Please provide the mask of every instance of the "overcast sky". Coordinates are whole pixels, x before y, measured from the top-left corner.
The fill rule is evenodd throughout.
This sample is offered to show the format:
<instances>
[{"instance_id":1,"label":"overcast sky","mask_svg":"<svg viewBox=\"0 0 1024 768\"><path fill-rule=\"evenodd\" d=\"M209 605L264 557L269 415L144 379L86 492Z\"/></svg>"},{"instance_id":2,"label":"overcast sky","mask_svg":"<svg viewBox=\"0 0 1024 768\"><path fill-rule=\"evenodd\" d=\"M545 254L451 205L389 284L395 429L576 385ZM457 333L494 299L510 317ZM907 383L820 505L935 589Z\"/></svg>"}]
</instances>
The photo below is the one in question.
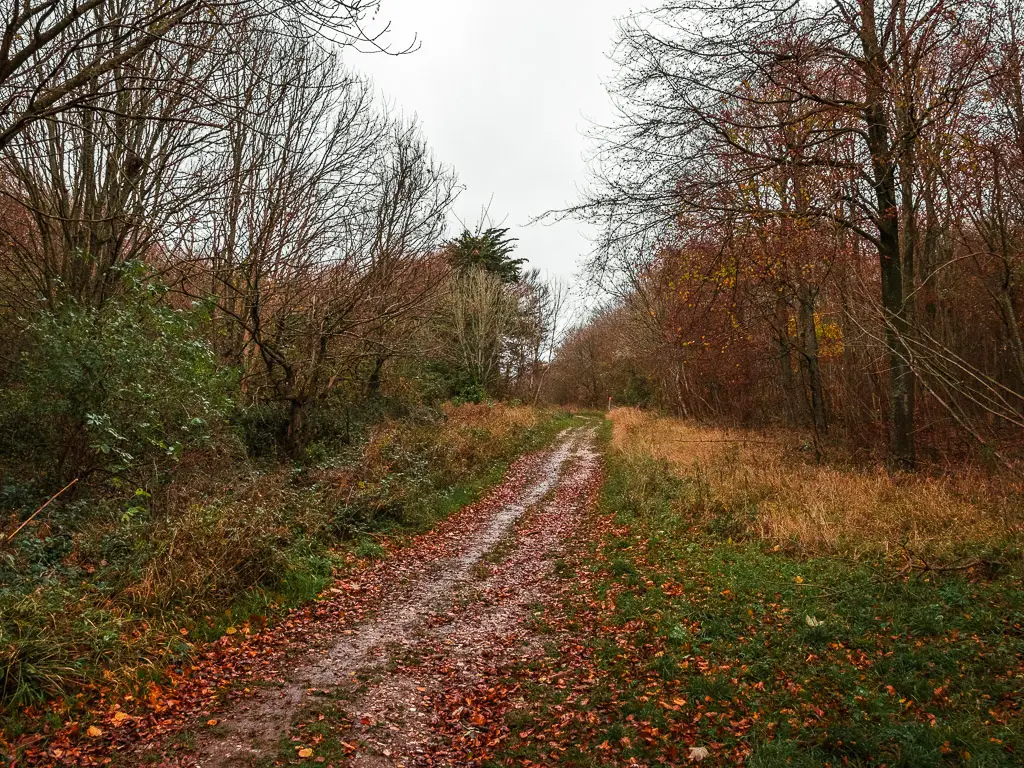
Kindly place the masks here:
<instances>
[{"instance_id":1,"label":"overcast sky","mask_svg":"<svg viewBox=\"0 0 1024 768\"><path fill-rule=\"evenodd\" d=\"M381 16L392 21L391 42L397 46L417 35L422 48L408 56L354 55L348 63L369 75L387 101L404 113L417 115L439 160L455 168L465 189L454 212L472 229L490 200L490 219L509 227L520 240L517 254L552 275L570 278L576 273L579 260L590 248L585 228L576 222L527 226L532 217L573 202L586 179L583 157L589 143L584 136L590 121L607 122L612 111L603 84L614 71L607 57L614 41L615 19L628 13L635 0L520 0L514 3L487 0L382 0Z\"/></svg>"}]
</instances>

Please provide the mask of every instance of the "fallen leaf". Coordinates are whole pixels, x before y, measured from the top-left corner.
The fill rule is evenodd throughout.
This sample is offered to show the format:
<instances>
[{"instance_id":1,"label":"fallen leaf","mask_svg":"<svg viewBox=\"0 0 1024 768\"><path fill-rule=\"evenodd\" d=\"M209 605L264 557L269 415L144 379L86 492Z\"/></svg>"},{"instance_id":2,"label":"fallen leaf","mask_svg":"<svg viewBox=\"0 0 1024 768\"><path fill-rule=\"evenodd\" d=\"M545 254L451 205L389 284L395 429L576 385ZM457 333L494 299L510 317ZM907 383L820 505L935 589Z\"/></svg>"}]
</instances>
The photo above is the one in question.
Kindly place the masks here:
<instances>
[{"instance_id":1,"label":"fallen leaf","mask_svg":"<svg viewBox=\"0 0 1024 768\"><path fill-rule=\"evenodd\" d=\"M689 756L690 760L698 762L702 761L710 756L710 752L708 748L701 746L697 747L690 747L689 752Z\"/></svg>"},{"instance_id":2,"label":"fallen leaf","mask_svg":"<svg viewBox=\"0 0 1024 768\"><path fill-rule=\"evenodd\" d=\"M313 750L310 748L302 748L298 750L298 757L303 758L310 758L313 754Z\"/></svg>"},{"instance_id":3,"label":"fallen leaf","mask_svg":"<svg viewBox=\"0 0 1024 768\"><path fill-rule=\"evenodd\" d=\"M99 737L103 735L103 731L99 727L95 726L89 726L86 732L87 736L92 737Z\"/></svg>"}]
</instances>

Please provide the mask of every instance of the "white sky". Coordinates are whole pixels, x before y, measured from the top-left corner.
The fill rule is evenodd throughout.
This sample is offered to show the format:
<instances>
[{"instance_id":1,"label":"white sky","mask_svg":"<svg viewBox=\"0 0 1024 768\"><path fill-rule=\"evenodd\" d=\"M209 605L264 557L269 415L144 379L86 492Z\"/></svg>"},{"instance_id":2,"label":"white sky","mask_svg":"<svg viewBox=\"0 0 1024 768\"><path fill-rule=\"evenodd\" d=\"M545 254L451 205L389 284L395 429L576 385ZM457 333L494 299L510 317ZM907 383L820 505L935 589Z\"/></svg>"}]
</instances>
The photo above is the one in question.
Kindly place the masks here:
<instances>
[{"instance_id":1,"label":"white sky","mask_svg":"<svg viewBox=\"0 0 1024 768\"><path fill-rule=\"evenodd\" d=\"M348 64L370 76L385 99L402 113L418 116L426 137L440 161L454 168L465 189L454 211L472 230L491 199L490 218L519 239L517 254L551 275L571 279L590 245L584 226L575 221L527 226L531 218L574 202L586 180L584 156L589 144L584 134L591 122L608 123L612 109L603 85L615 70L606 55L614 45L615 19L630 12L630 0L521 0L512 3L493 0L382 0L380 17L392 20L392 45L401 45L417 35L422 47L416 53L395 57L376 54L349 55Z\"/></svg>"}]
</instances>

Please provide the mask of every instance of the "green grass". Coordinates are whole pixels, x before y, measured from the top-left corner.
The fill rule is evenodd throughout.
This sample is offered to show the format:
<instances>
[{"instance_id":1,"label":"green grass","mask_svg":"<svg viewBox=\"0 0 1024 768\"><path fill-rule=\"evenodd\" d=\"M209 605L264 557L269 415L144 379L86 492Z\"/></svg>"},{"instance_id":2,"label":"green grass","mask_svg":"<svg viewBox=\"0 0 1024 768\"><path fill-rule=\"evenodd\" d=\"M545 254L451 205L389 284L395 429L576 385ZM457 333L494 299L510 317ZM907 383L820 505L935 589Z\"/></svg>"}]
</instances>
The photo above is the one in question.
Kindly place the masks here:
<instances>
[{"instance_id":1,"label":"green grass","mask_svg":"<svg viewBox=\"0 0 1024 768\"><path fill-rule=\"evenodd\" d=\"M599 512L613 518L616 527L576 563L582 579L564 597L570 617L564 627L585 650L570 655L561 649L522 673L539 681L559 670L570 669L570 683L560 690L538 683L529 688L529 710L517 712L510 741L493 765L552 761L551 741L562 746L559 765L586 766L687 764L691 747L706 747L711 753L704 765L732 765L742 756L751 766L1017 766L1024 763L1024 593L1019 572L1006 572L993 581L969 572L902 577L873 564L795 557L755 541L738 543L705 528L701 518L690 513L695 481L674 476L664 464L612 454Z\"/></svg>"},{"instance_id":2,"label":"green grass","mask_svg":"<svg viewBox=\"0 0 1024 768\"><path fill-rule=\"evenodd\" d=\"M311 749L313 754L309 758L297 760L302 763L312 763L317 760L338 765L343 764L347 757L352 754L355 740L349 734L354 724L346 711L347 696L319 696L305 706L297 716L295 723L288 734L282 736L277 746L276 754L268 754L257 761L256 768L269 768L295 762L300 749Z\"/></svg>"}]
</instances>

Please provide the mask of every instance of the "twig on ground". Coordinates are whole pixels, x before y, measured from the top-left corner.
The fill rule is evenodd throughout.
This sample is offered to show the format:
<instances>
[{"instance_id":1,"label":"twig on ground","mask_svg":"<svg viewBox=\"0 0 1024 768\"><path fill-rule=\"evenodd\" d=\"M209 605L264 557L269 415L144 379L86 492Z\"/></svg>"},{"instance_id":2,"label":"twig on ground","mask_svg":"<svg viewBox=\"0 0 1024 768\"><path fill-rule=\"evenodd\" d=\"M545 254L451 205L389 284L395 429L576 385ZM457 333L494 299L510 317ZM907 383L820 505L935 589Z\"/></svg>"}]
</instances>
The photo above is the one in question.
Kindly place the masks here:
<instances>
[{"instance_id":1,"label":"twig on ground","mask_svg":"<svg viewBox=\"0 0 1024 768\"><path fill-rule=\"evenodd\" d=\"M901 569L897 572L897 576L904 576L913 571L918 571L922 573L930 572L937 573L961 571L992 564L992 562L977 558L972 558L959 563L948 565L939 565L928 562L923 556L914 552L904 545L900 545L907 557L907 561Z\"/></svg>"},{"instance_id":2,"label":"twig on ground","mask_svg":"<svg viewBox=\"0 0 1024 768\"><path fill-rule=\"evenodd\" d=\"M62 494L78 482L78 478L75 478L59 491L48 499L44 504L37 509L16 529L6 538L5 543L10 543L17 534L24 528L39 514L51 504L56 499Z\"/></svg>"}]
</instances>

